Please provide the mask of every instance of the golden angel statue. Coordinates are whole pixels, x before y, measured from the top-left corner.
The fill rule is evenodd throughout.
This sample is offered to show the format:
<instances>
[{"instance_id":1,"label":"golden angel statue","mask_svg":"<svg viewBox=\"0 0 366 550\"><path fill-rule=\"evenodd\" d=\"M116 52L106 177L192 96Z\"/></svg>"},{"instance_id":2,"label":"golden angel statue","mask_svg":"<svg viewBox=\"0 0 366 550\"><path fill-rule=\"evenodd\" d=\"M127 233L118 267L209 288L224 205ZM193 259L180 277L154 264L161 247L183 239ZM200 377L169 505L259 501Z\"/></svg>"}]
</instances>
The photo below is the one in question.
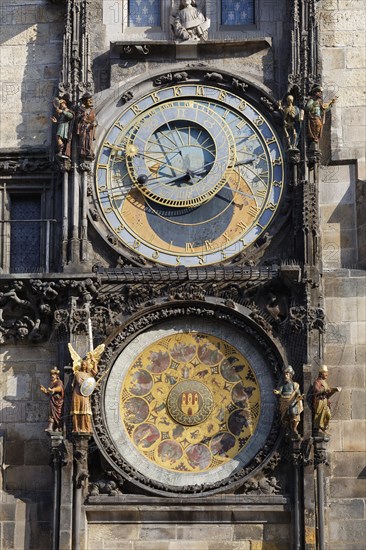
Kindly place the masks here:
<instances>
[{"instance_id":1,"label":"golden angel statue","mask_svg":"<svg viewBox=\"0 0 366 550\"><path fill-rule=\"evenodd\" d=\"M73 389L71 405L71 411L73 426L73 432L82 433L92 433L92 425L91 418L92 414L90 401L90 397L94 390L96 385L95 375L97 374L97 367L105 347L103 343L93 350L87 353L86 357L82 359L69 342L68 346L71 357L73 361L73 370L74 374Z\"/></svg>"}]
</instances>

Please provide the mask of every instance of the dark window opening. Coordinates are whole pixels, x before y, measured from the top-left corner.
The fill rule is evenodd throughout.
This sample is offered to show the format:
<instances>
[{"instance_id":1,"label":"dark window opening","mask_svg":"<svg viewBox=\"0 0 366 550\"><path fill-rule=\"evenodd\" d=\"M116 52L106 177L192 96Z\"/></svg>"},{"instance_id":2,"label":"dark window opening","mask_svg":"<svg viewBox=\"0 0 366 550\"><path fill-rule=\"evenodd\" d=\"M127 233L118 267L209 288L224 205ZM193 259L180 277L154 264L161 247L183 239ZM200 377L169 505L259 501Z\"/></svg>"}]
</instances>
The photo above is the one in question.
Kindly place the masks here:
<instances>
[{"instance_id":1,"label":"dark window opening","mask_svg":"<svg viewBox=\"0 0 366 550\"><path fill-rule=\"evenodd\" d=\"M10 271L14 273L38 272L42 271L41 266L41 195L23 196L12 195L10 206Z\"/></svg>"}]
</instances>

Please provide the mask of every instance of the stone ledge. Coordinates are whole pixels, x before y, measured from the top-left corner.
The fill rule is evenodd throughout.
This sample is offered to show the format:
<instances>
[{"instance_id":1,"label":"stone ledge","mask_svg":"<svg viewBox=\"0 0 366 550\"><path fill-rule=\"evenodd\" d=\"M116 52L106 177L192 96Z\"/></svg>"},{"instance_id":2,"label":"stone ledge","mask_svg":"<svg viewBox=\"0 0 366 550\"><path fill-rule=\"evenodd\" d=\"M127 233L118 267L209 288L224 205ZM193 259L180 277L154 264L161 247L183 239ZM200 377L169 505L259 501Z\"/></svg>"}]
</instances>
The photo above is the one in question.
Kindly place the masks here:
<instances>
[{"instance_id":1,"label":"stone ledge","mask_svg":"<svg viewBox=\"0 0 366 550\"><path fill-rule=\"evenodd\" d=\"M88 523L135 523L168 524L172 523L179 524L185 523L198 524L204 523L211 524L241 524L245 523L256 524L278 523L285 524L290 522L290 498L280 496L266 497L257 495L252 497L238 496L205 499L201 498L174 499L149 497L143 497L136 495L121 495L117 497L100 496L89 498L85 508Z\"/></svg>"},{"instance_id":2,"label":"stone ledge","mask_svg":"<svg viewBox=\"0 0 366 550\"><path fill-rule=\"evenodd\" d=\"M366 284L366 270L362 269L337 268L331 269L333 268L325 268L323 272L323 276L326 277L346 278L346 279L351 277L360 278L364 278Z\"/></svg>"}]
</instances>

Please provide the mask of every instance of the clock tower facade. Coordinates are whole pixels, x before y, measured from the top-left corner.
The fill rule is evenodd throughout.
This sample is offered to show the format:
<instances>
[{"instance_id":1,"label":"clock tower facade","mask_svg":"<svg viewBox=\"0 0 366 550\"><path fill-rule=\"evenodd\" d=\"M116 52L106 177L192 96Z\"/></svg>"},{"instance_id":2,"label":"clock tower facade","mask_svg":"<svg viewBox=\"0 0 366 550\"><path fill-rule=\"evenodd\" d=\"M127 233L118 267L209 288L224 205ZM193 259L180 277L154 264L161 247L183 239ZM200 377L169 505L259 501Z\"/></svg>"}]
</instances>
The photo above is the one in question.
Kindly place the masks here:
<instances>
[{"instance_id":1,"label":"clock tower facade","mask_svg":"<svg viewBox=\"0 0 366 550\"><path fill-rule=\"evenodd\" d=\"M51 367L51 382L39 389L46 430L35 425L35 438L52 463L40 481L52 505L43 541L54 549L101 548L162 549L315 548L336 547L337 513L329 509L328 481L341 496L332 503L340 510L346 497L328 467L340 468L341 452L363 453L338 421L337 411L350 405L350 421L362 422L346 375L324 364L339 351L344 327L340 321L334 337L334 301L340 291L333 279L329 246L326 221L329 208L326 174L332 174L336 93L323 77L320 22L328 8L319 9L320 2L202 1L102 1L70 0L48 3L44 14L58 14L55 22L47 21L47 31L57 30L61 54L55 63L60 75L49 97L48 130L43 129L45 147L27 145L22 159L16 146L0 165L5 182L1 190L4 212L0 309L1 336L7 349L3 365L13 367L13 351L34 355L35 372L26 376L42 381ZM362 254L354 250L357 270L356 299L362 294ZM357 211L353 229L362 243L362 213ZM24 419L8 425L8 433L18 441L17 429L28 421ZM5 485L17 500L17 481L8 474ZM23 488L32 504L32 492L28 479ZM35 541L35 526L23 536ZM352 455L352 473L359 459ZM347 443L339 450L337 437ZM4 436L5 448L13 440ZM27 457L38 467L35 455Z\"/></svg>"}]
</instances>

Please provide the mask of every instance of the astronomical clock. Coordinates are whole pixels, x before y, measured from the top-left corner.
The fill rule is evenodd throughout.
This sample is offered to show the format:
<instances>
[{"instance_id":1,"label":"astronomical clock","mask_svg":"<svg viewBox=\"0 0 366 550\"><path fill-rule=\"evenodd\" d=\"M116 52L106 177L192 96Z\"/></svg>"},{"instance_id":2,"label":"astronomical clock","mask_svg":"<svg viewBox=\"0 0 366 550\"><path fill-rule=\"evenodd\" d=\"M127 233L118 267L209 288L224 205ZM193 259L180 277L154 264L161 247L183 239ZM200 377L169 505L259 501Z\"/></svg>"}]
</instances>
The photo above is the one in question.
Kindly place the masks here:
<instances>
[{"instance_id":1,"label":"astronomical clock","mask_svg":"<svg viewBox=\"0 0 366 550\"><path fill-rule=\"evenodd\" d=\"M219 303L208 305L204 298L189 304L171 300L167 305L153 301L129 329L122 328L110 339L100 370L101 381L93 395L95 437L107 463L123 477L141 487L162 495L209 493L236 487L268 460L278 438L277 405L273 392L282 364L267 335L249 319L249 310L238 305L230 312ZM255 100L234 89L203 79L191 79L149 88L145 85L131 91L127 101L106 116L95 171L94 199L98 213L97 229L121 257L134 259L138 265L188 269L230 263L272 230L284 192L284 163L281 145L273 124Z\"/></svg>"},{"instance_id":2,"label":"astronomical clock","mask_svg":"<svg viewBox=\"0 0 366 550\"><path fill-rule=\"evenodd\" d=\"M108 232L117 251L130 250L144 260L168 266L200 266L216 264L232 258L257 241L268 229L276 215L283 192L284 180L284 164L280 143L271 124L251 102L231 91L199 82L166 86L142 95L119 112L106 134L99 153L96 171L95 198L101 218L99 227L104 234Z\"/></svg>"},{"instance_id":3,"label":"astronomical clock","mask_svg":"<svg viewBox=\"0 0 366 550\"><path fill-rule=\"evenodd\" d=\"M214 310L206 310L207 318L199 318L197 308L192 307L188 316L183 316L183 309L171 307L164 312L175 319L153 325L124 345L119 334L112 343L113 353L109 360L101 366L101 382L94 395L95 411L102 421L96 424L95 435L106 459L122 476L160 494L191 493L199 489L207 493L238 484L269 456L268 439L274 443L278 435L276 428L276 402L272 390L275 384L276 366L278 373L279 362L264 339L237 317L226 316L226 322L211 321L209 316L214 314Z\"/></svg>"}]
</instances>

